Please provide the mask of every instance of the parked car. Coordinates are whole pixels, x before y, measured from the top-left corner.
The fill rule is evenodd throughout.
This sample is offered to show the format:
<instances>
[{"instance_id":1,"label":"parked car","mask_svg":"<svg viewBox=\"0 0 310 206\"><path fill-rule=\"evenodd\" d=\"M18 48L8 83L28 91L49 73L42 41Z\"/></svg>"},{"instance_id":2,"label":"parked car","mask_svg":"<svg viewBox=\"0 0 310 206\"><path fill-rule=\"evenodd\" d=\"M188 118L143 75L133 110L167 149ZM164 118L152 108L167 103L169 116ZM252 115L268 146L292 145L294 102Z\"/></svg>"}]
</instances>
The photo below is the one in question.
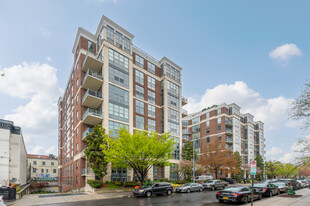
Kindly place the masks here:
<instances>
[{"instance_id":1,"label":"parked car","mask_svg":"<svg viewBox=\"0 0 310 206\"><path fill-rule=\"evenodd\" d=\"M158 183L148 183L144 185L140 188L138 188L134 189L133 194L135 196L143 196L150 197L154 194L164 194L171 195L173 191L173 187L170 183L164 182L160 182Z\"/></svg>"},{"instance_id":2,"label":"parked car","mask_svg":"<svg viewBox=\"0 0 310 206\"><path fill-rule=\"evenodd\" d=\"M213 179L213 176L211 175L200 175L202 176L197 176L196 179L198 181L202 180L201 181L212 179Z\"/></svg>"},{"instance_id":3,"label":"parked car","mask_svg":"<svg viewBox=\"0 0 310 206\"><path fill-rule=\"evenodd\" d=\"M276 186L277 186L280 191L280 193L286 193L288 189L288 188L285 182L274 182L276 183L272 183Z\"/></svg>"},{"instance_id":4,"label":"parked car","mask_svg":"<svg viewBox=\"0 0 310 206\"><path fill-rule=\"evenodd\" d=\"M272 183L262 183L258 184L254 184L254 188L255 188L259 191L257 192L261 192L263 196L272 197L273 195L280 194L280 191L277 186Z\"/></svg>"},{"instance_id":5,"label":"parked car","mask_svg":"<svg viewBox=\"0 0 310 206\"><path fill-rule=\"evenodd\" d=\"M2 195L0 195L0 206L7 206L4 204L4 200L2 199L4 199Z\"/></svg>"},{"instance_id":6,"label":"parked car","mask_svg":"<svg viewBox=\"0 0 310 206\"><path fill-rule=\"evenodd\" d=\"M237 181L235 179L227 178L221 178L219 179L229 183L229 184L233 184Z\"/></svg>"},{"instance_id":7,"label":"parked car","mask_svg":"<svg viewBox=\"0 0 310 206\"><path fill-rule=\"evenodd\" d=\"M277 181L281 182L285 182L286 183L288 187L290 187L295 190L300 189L301 187L301 183L297 182L296 180L288 179L280 179Z\"/></svg>"},{"instance_id":8,"label":"parked car","mask_svg":"<svg viewBox=\"0 0 310 206\"><path fill-rule=\"evenodd\" d=\"M189 193L195 191L197 191L202 192L203 190L204 189L202 185L198 183L187 183L185 184L184 184L181 186L177 188L176 187L176 192L185 192Z\"/></svg>"},{"instance_id":9,"label":"parked car","mask_svg":"<svg viewBox=\"0 0 310 206\"><path fill-rule=\"evenodd\" d=\"M266 179L261 182L262 183L274 183L279 181L276 179Z\"/></svg>"},{"instance_id":10,"label":"parked car","mask_svg":"<svg viewBox=\"0 0 310 206\"><path fill-rule=\"evenodd\" d=\"M219 201L220 202L228 201L231 202L240 202L245 204L251 200L252 196L252 188L250 187L246 187L238 186L236 187L230 187L225 189L218 192L217 191L216 197ZM254 200L259 199L259 200L262 199L262 195L258 190L254 190L253 193L253 198Z\"/></svg>"},{"instance_id":11,"label":"parked car","mask_svg":"<svg viewBox=\"0 0 310 206\"><path fill-rule=\"evenodd\" d=\"M221 188L222 189L226 188L228 184L227 182L222 182L219 180L208 180L208 181L202 184L204 189L208 189L213 190Z\"/></svg>"},{"instance_id":12,"label":"parked car","mask_svg":"<svg viewBox=\"0 0 310 206\"><path fill-rule=\"evenodd\" d=\"M303 180L295 180L300 183L300 187L303 188L307 187L308 184L307 181Z\"/></svg>"}]
</instances>

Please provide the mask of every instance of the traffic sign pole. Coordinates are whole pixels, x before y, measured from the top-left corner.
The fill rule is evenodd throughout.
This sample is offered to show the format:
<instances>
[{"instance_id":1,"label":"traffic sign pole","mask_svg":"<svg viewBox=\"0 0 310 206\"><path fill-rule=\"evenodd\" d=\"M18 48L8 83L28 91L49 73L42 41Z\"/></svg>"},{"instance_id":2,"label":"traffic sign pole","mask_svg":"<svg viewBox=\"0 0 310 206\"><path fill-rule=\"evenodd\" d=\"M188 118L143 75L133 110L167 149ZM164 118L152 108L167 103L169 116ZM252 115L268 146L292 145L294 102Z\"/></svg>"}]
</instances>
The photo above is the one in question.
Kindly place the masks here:
<instances>
[{"instance_id":1,"label":"traffic sign pole","mask_svg":"<svg viewBox=\"0 0 310 206\"><path fill-rule=\"evenodd\" d=\"M254 160L255 161L251 161L251 169L250 173L252 181L252 191L251 202L251 206L253 206L253 202L254 190L254 177L256 174L256 161Z\"/></svg>"}]
</instances>

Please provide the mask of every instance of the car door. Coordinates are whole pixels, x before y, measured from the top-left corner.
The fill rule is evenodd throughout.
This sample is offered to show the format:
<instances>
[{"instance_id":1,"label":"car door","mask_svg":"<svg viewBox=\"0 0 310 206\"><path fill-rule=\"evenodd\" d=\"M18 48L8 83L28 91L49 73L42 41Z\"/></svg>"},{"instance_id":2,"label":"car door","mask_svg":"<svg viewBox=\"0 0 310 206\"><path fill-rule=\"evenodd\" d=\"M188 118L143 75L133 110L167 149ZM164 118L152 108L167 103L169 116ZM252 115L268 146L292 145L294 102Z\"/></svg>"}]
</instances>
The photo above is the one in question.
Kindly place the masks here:
<instances>
[{"instance_id":1,"label":"car door","mask_svg":"<svg viewBox=\"0 0 310 206\"><path fill-rule=\"evenodd\" d=\"M156 194L160 193L161 191L161 187L159 183L158 183L154 185L152 189L153 193Z\"/></svg>"},{"instance_id":2,"label":"car door","mask_svg":"<svg viewBox=\"0 0 310 206\"><path fill-rule=\"evenodd\" d=\"M272 184L268 184L268 188L272 191L272 194L276 194L277 192L276 186Z\"/></svg>"}]
</instances>

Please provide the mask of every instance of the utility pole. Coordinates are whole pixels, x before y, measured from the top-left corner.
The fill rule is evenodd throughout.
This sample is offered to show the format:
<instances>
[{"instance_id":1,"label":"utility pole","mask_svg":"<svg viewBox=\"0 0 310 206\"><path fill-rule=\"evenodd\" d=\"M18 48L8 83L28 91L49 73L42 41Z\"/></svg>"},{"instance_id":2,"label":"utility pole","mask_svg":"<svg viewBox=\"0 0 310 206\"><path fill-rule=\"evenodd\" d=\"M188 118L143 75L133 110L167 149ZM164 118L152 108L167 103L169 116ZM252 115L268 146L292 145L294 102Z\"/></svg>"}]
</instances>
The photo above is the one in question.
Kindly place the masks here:
<instances>
[{"instance_id":1,"label":"utility pole","mask_svg":"<svg viewBox=\"0 0 310 206\"><path fill-rule=\"evenodd\" d=\"M195 183L195 148L194 147L195 141L192 141L193 149L193 183Z\"/></svg>"}]
</instances>

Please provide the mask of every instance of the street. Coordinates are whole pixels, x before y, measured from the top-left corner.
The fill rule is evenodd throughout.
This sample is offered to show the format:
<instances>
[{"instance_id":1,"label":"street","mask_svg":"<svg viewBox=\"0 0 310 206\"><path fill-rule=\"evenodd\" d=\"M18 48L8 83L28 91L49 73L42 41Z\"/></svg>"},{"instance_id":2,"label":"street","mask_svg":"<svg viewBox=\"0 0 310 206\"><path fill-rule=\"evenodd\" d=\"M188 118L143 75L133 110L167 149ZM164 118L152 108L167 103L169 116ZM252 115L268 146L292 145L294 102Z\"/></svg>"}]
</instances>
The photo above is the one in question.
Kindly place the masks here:
<instances>
[{"instance_id":1,"label":"street","mask_svg":"<svg viewBox=\"0 0 310 206\"><path fill-rule=\"evenodd\" d=\"M158 206L162 205L173 206L182 206L180 205L188 206L201 205L205 206L222 205L236 205L238 204L222 203L218 203L216 196L216 191L209 191L205 190L202 192L193 192L189 194L187 193L174 193L170 196L165 195L153 196L151 198L141 197L137 198L129 197L113 199L92 200L88 201L72 202L57 204L45 204L42 202L44 206L60 206L58 205L71 206L75 205L84 206L101 206L116 205L137 206L135 205L144 206Z\"/></svg>"}]
</instances>

